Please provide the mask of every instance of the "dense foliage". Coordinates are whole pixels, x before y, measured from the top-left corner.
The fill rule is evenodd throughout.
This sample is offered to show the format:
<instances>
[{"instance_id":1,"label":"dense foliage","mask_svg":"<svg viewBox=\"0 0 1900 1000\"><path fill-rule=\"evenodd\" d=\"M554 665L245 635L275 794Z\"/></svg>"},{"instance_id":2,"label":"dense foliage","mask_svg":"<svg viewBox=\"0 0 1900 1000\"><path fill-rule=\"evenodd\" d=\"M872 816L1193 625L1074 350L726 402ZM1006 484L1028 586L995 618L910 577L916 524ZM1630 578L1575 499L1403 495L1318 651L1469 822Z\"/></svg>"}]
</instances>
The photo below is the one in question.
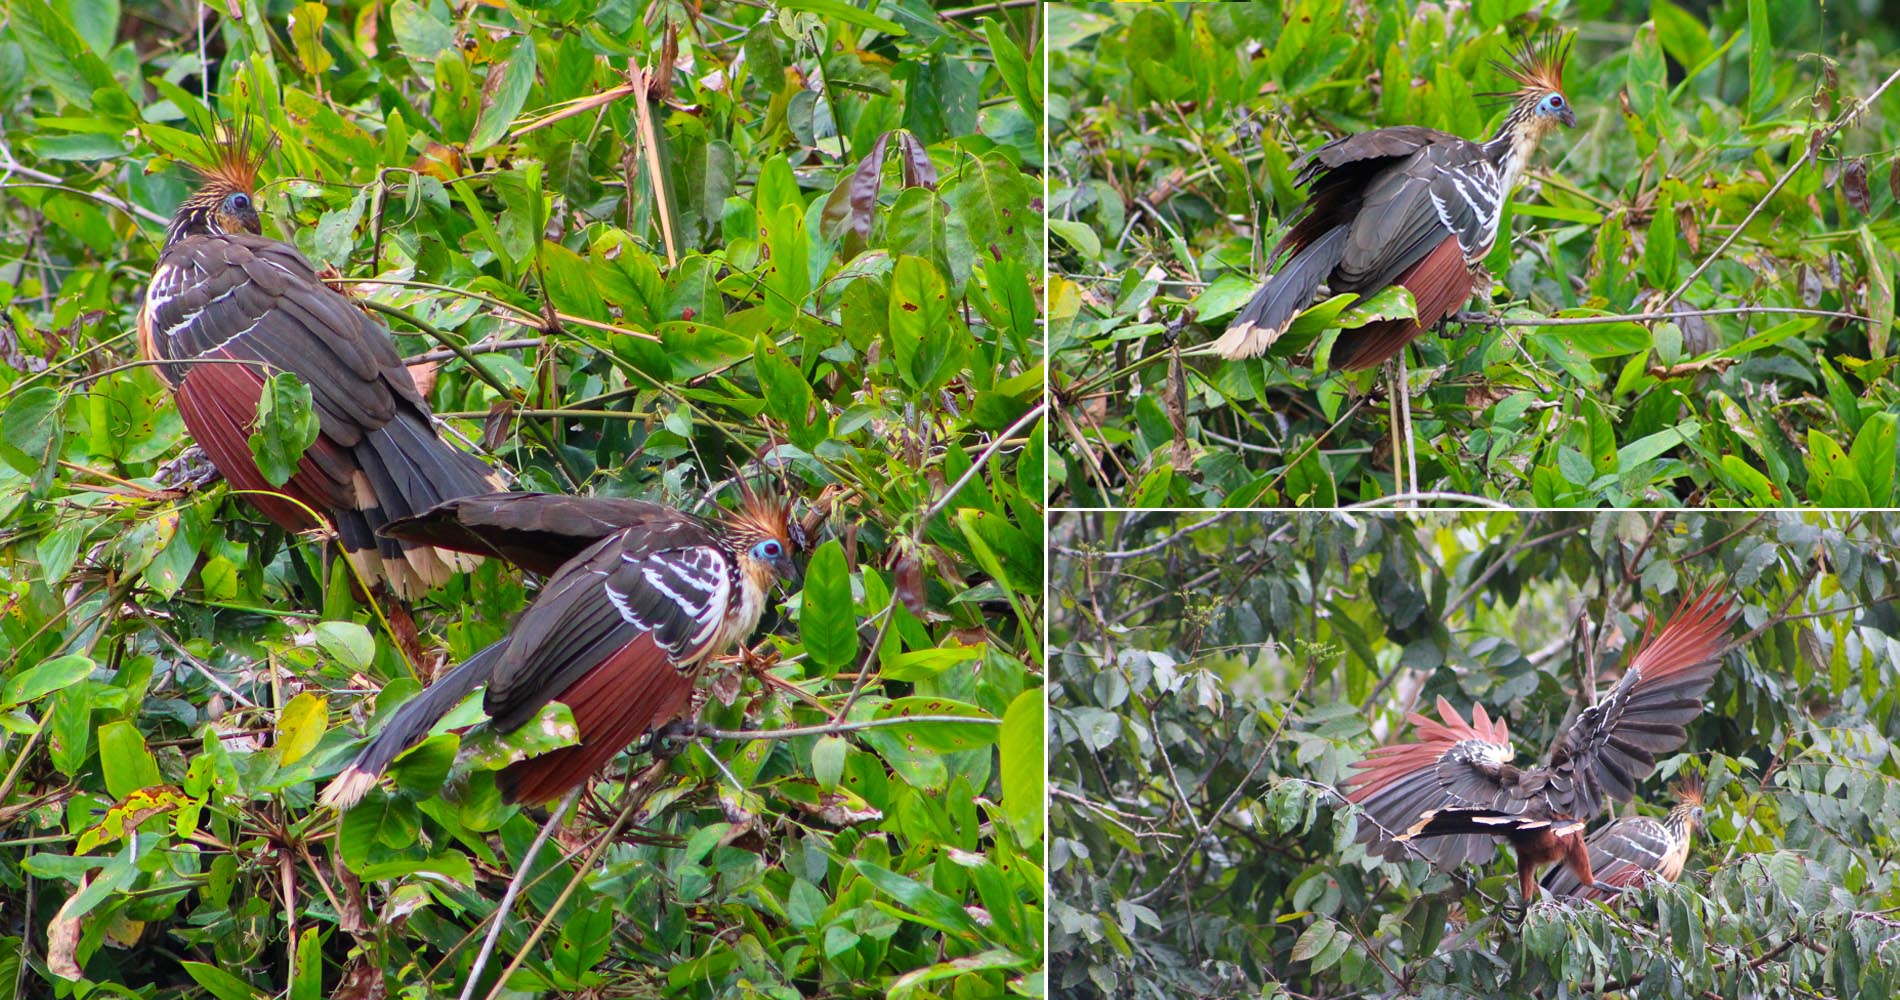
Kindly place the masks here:
<instances>
[{"instance_id":1,"label":"dense foliage","mask_svg":"<svg viewBox=\"0 0 1900 1000\"><path fill-rule=\"evenodd\" d=\"M456 737L434 740L363 806L340 818L312 801L367 728L427 678L503 633L533 586L494 560L416 605L425 662L408 662L388 627L395 611L365 598L316 538L287 538L221 485L185 494L161 488L155 473L190 443L163 386L136 358L132 322L169 213L188 191L214 117L249 122L282 140L263 168L265 234L292 241L393 328L451 433L526 488L731 504L734 474L777 483L829 517L801 584L787 588L749 665L719 669L699 717L745 738L699 739L658 760L622 758L639 782L600 781L545 852L481 982L531 994L731 996L989 996L1041 992L1042 168L1040 21L1032 7L938 9L926 2L517 3L8 0L0 27L0 451L0 817L0 995L421 996L455 991L542 815L498 804L495 751L455 765ZM299 396L286 391L256 441L299 449Z\"/></svg>"},{"instance_id":2,"label":"dense foliage","mask_svg":"<svg viewBox=\"0 0 1900 1000\"><path fill-rule=\"evenodd\" d=\"M1409 516L1232 514L1060 515L1051 526L1051 991L1069 997L1357 996L1556 997L1576 995L1838 997L1892 996L1900 963L1900 842L1900 615L1892 598L1900 570L1892 515L1433 514ZM1506 856L1461 880L1423 864L1373 861L1353 841L1357 818L1337 791L1352 761L1409 732L1403 713L1442 695L1462 709L1482 701L1508 721L1522 764L1537 761L1578 707L1587 676L1610 680L1652 616L1670 613L1688 590L1722 580L1745 606L1735 639L1684 748L1638 789L1636 810L1658 816L1669 802L1662 779L1679 772L1709 775L1707 820L1680 883L1639 889L1619 908L1550 899L1534 903L1521 927L1509 926L1498 905L1517 892Z\"/></svg>"},{"instance_id":3,"label":"dense foliage","mask_svg":"<svg viewBox=\"0 0 1900 1000\"><path fill-rule=\"evenodd\" d=\"M1061 403L1051 483L1078 506L1334 506L1408 491L1474 493L1520 506L1885 506L1894 502L1897 396L1891 373L1900 193L1900 87L1890 87L1900 35L1878 5L1647 0L1425 2L1289 0L1270 4L1052 5L1050 14L1052 391ZM1485 265L1494 281L1472 305L1511 325L1451 324L1419 341L1407 374L1410 420L1396 419L1387 376L1314 371L1309 357L1330 328L1412 308L1386 297L1341 316L1348 299L1317 306L1260 360L1228 363L1201 352L1256 288L1266 255L1303 199L1290 168L1300 152L1344 133L1406 123L1487 139L1508 103L1481 95L1512 86L1495 68L1519 34L1540 28L1575 32L1565 86L1580 125L1547 138ZM1557 325L1547 319L1659 313L1674 318Z\"/></svg>"}]
</instances>

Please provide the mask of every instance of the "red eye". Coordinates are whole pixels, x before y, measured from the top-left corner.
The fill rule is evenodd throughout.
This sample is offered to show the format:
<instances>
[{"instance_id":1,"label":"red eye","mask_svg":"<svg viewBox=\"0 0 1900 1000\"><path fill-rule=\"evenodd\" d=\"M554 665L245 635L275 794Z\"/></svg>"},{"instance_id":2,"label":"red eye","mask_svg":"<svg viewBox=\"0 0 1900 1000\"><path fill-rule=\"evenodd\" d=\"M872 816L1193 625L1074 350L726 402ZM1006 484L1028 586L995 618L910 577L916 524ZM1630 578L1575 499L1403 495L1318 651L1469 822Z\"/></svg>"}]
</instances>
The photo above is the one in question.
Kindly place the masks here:
<instances>
[{"instance_id":1,"label":"red eye","mask_svg":"<svg viewBox=\"0 0 1900 1000\"><path fill-rule=\"evenodd\" d=\"M1553 93L1550 97L1550 101L1553 108L1562 108L1565 102L1562 95Z\"/></svg>"}]
</instances>

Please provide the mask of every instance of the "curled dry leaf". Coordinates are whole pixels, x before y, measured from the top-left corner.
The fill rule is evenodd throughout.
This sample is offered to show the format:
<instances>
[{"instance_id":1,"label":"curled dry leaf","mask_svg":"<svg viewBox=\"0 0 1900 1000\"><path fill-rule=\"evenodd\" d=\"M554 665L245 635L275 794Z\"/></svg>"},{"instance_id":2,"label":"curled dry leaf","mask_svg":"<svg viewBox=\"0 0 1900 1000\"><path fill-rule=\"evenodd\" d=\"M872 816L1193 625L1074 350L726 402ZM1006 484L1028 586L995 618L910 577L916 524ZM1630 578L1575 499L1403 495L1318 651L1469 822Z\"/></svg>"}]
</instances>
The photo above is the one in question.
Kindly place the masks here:
<instances>
[{"instance_id":1,"label":"curled dry leaf","mask_svg":"<svg viewBox=\"0 0 1900 1000\"><path fill-rule=\"evenodd\" d=\"M1841 181L1843 194L1851 208L1858 213L1865 215L1871 211L1871 199L1868 182L1866 158L1856 158L1846 162L1842 169Z\"/></svg>"},{"instance_id":2,"label":"curled dry leaf","mask_svg":"<svg viewBox=\"0 0 1900 1000\"><path fill-rule=\"evenodd\" d=\"M78 887L48 924L46 958L48 971L63 979L74 981L82 979L84 974L76 959L76 953L83 932L83 912L75 912L75 903L79 902L91 880L90 875L81 877Z\"/></svg>"}]
</instances>

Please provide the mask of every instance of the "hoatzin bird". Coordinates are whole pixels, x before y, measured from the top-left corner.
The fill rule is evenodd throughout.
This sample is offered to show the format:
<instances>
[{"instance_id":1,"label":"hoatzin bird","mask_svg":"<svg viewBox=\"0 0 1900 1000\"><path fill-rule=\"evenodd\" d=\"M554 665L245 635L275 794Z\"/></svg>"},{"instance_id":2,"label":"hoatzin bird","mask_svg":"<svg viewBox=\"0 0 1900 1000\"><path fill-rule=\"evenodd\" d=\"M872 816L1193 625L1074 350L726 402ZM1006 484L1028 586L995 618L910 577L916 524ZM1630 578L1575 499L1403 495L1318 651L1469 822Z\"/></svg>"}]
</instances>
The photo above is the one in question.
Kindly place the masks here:
<instances>
[{"instance_id":1,"label":"hoatzin bird","mask_svg":"<svg viewBox=\"0 0 1900 1000\"><path fill-rule=\"evenodd\" d=\"M1462 863L1479 864L1494 855L1494 837L1508 841L1516 855L1522 900L1529 905L1540 867L1561 861L1582 884L1613 894L1621 889L1598 878L1582 831L1608 800L1629 801L1637 783L1654 769L1656 756L1675 750L1686 740L1685 724L1701 710L1701 698L1713 681L1733 618L1733 600L1712 586L1682 604L1659 632L1652 618L1623 676L1593 705L1583 711L1551 750L1549 764L1522 770L1509 764L1515 752L1503 721L1492 722L1482 705L1474 705L1470 724L1442 696L1436 701L1440 722L1411 714L1420 741L1378 748L1353 765L1359 771L1347 780L1348 798L1365 810L1357 837L1373 853L1393 861L1423 856L1445 870Z\"/></svg>"},{"instance_id":2,"label":"hoatzin bird","mask_svg":"<svg viewBox=\"0 0 1900 1000\"><path fill-rule=\"evenodd\" d=\"M534 569L567 555L507 636L482 650L395 711L358 755L326 788L322 801L341 810L358 802L392 761L477 687L487 685L482 704L494 729L512 732L557 699L571 710L580 742L510 764L497 777L508 802L543 803L580 784L640 736L678 717L688 706L700 665L752 633L776 583L796 577L793 555L807 547L806 531L785 504L746 489L740 507L714 522L646 501L512 493L462 498L386 526L383 534L419 543L517 558ZM589 542L587 533L605 528L605 536Z\"/></svg>"},{"instance_id":3,"label":"hoatzin bird","mask_svg":"<svg viewBox=\"0 0 1900 1000\"><path fill-rule=\"evenodd\" d=\"M1699 779L1687 778L1677 786L1678 801L1662 821L1638 815L1614 819L1585 840L1595 881L1619 887L1632 887L1653 876L1672 883L1679 879L1688 856L1694 831L1704 824L1703 786ZM1552 894L1591 899L1608 899L1611 895L1583 882L1568 867L1557 867L1544 874L1541 885Z\"/></svg>"},{"instance_id":4,"label":"hoatzin bird","mask_svg":"<svg viewBox=\"0 0 1900 1000\"><path fill-rule=\"evenodd\" d=\"M221 474L270 519L291 532L316 527L305 507L326 519L365 581L386 580L398 597L411 598L480 561L466 555L376 535L382 525L455 497L502 489L500 477L479 459L444 443L387 330L344 296L321 281L310 263L292 245L261 236L254 191L261 158L251 156L248 133L240 132L214 145L214 162L202 170L203 184L174 213L136 325L142 352L172 390L187 429ZM248 443L266 379L286 371L309 386L320 430L286 484L274 487L258 469Z\"/></svg>"},{"instance_id":5,"label":"hoatzin bird","mask_svg":"<svg viewBox=\"0 0 1900 1000\"><path fill-rule=\"evenodd\" d=\"M1478 289L1473 274L1496 240L1504 205L1544 136L1555 126L1575 127L1575 116L1561 86L1567 44L1548 44L1535 52L1526 42L1513 65L1498 67L1520 85L1499 132L1482 143L1420 126L1389 127L1334 139L1304 157L1295 183L1312 186L1302 217L1278 244L1270 259L1283 261L1216 341L1213 349L1228 360L1255 356L1266 350L1313 299L1322 282L1333 292L1368 297L1396 283L1412 290L1417 318L1376 321L1338 334L1330 355L1332 367L1350 370L1372 368L1398 355L1404 347L1461 306Z\"/></svg>"}]
</instances>

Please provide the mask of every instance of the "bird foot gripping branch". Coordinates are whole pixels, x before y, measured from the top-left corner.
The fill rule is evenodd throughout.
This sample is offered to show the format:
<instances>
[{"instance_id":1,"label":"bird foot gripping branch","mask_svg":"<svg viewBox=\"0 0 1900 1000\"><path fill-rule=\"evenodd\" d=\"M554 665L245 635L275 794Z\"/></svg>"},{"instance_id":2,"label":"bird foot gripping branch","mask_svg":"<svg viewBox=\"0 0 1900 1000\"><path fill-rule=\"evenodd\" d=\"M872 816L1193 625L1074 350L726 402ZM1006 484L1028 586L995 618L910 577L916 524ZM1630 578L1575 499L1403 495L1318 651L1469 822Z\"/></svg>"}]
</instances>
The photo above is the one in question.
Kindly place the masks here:
<instances>
[{"instance_id":1,"label":"bird foot gripping branch","mask_svg":"<svg viewBox=\"0 0 1900 1000\"><path fill-rule=\"evenodd\" d=\"M1735 616L1734 599L1713 585L1683 602L1659 632L1652 619L1622 678L1580 715L1551 750L1549 764L1522 770L1509 764L1515 752L1505 723L1493 720L1482 705L1473 705L1469 724L1444 697L1437 698L1438 721L1413 713L1419 741L1378 748L1353 765L1359 772L1347 780L1348 799L1365 810L1356 838L1370 853L1394 862L1421 857L1442 869L1481 864L1493 857L1497 840L1508 842L1517 858L1520 899L1527 906L1537 889L1537 870L1560 862L1574 885L1608 896L1630 882L1621 867L1599 870L1582 830L1611 801L1630 801L1637 783L1654 770L1657 756L1677 750L1688 737L1684 725L1695 716L1719 666ZM1686 832L1681 841L1681 856L1687 856Z\"/></svg>"},{"instance_id":2,"label":"bird foot gripping branch","mask_svg":"<svg viewBox=\"0 0 1900 1000\"><path fill-rule=\"evenodd\" d=\"M1269 257L1282 262L1212 346L1227 359L1253 358L1267 350L1313 300L1320 286L1366 298L1396 284L1409 289L1416 303L1416 317L1380 320L1340 332L1331 351L1331 367L1349 370L1373 368L1392 358L1478 292L1489 292L1488 276L1481 284L1474 273L1495 243L1506 202L1544 136L1556 126L1574 127L1576 120L1561 83L1568 39L1522 45L1514 64L1498 67L1520 86L1506 95L1515 100L1496 136L1481 142L1418 126L1397 126L1335 138L1302 159L1295 183L1312 187L1299 219Z\"/></svg>"}]
</instances>

